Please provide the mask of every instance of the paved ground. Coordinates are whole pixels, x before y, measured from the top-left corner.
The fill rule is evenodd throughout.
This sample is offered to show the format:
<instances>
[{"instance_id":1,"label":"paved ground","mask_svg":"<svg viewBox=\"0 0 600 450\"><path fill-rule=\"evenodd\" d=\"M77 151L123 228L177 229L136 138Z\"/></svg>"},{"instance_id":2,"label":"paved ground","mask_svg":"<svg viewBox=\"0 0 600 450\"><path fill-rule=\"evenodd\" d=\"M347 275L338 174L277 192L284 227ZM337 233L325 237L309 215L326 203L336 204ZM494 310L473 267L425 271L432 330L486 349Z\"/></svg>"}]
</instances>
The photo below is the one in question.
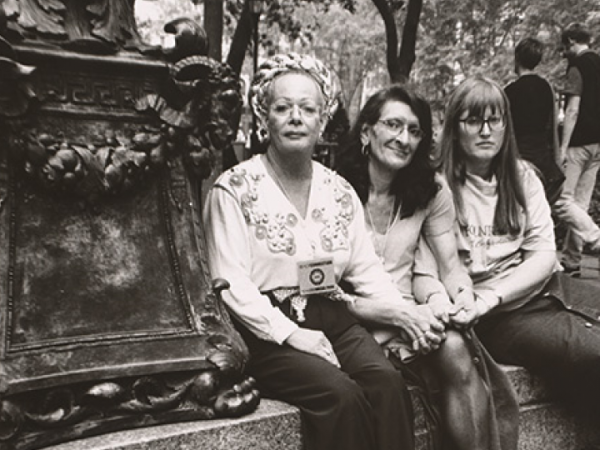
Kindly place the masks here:
<instances>
[{"instance_id":1,"label":"paved ground","mask_svg":"<svg viewBox=\"0 0 600 450\"><path fill-rule=\"evenodd\" d=\"M582 262L582 278L584 279L597 280L600 285L600 264L598 256L588 255L584 255Z\"/></svg>"},{"instance_id":2,"label":"paved ground","mask_svg":"<svg viewBox=\"0 0 600 450\"><path fill-rule=\"evenodd\" d=\"M584 254L582 262L582 274L581 278L589 281L597 285L600 290L600 263L599 256ZM557 252L557 256L560 261L560 252Z\"/></svg>"}]
</instances>

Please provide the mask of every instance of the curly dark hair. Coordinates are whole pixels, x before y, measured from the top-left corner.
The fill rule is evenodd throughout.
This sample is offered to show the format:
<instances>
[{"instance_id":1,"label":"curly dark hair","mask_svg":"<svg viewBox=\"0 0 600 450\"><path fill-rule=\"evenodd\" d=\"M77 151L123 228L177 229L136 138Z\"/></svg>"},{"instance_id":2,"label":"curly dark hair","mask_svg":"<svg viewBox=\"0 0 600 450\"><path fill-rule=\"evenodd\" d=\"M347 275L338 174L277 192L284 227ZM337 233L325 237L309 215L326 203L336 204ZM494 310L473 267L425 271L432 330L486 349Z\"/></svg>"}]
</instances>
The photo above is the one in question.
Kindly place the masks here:
<instances>
[{"instance_id":1,"label":"curly dark hair","mask_svg":"<svg viewBox=\"0 0 600 450\"><path fill-rule=\"evenodd\" d=\"M336 158L336 169L340 175L347 179L354 188L363 204L367 202L371 183L368 171L368 157L362 153L361 134L365 126L374 126L377 122L386 103L392 101L397 101L407 104L412 110L419 120L419 125L424 134L410 164L397 172L391 186L391 192L395 197L395 209L400 208L400 218L412 216L418 209L425 208L438 191L439 187L435 180L435 170L430 157L432 146L432 118L429 103L406 87L399 85L392 85L378 91L370 97L362 109L348 137L347 141Z\"/></svg>"}]
</instances>

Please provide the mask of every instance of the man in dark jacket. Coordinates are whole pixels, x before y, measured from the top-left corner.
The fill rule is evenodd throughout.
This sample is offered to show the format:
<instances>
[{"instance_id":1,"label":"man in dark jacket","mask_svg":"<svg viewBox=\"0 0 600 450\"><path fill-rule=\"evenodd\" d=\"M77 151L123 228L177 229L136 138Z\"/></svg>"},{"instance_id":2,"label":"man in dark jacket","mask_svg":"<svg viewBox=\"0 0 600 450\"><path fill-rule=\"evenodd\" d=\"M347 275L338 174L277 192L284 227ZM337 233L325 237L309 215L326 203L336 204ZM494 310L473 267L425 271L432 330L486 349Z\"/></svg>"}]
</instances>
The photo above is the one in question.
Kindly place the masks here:
<instances>
[{"instance_id":1,"label":"man in dark jacket","mask_svg":"<svg viewBox=\"0 0 600 450\"><path fill-rule=\"evenodd\" d=\"M517 142L521 156L535 165L540 173L549 203L553 203L558 197L564 178L559 152L556 121L555 95L552 87L548 81L537 73L535 69L542 60L544 46L542 42L532 37L526 37L518 43L515 49L515 70L518 78L506 86L505 91L510 102L510 110L514 126Z\"/></svg>"}]
</instances>

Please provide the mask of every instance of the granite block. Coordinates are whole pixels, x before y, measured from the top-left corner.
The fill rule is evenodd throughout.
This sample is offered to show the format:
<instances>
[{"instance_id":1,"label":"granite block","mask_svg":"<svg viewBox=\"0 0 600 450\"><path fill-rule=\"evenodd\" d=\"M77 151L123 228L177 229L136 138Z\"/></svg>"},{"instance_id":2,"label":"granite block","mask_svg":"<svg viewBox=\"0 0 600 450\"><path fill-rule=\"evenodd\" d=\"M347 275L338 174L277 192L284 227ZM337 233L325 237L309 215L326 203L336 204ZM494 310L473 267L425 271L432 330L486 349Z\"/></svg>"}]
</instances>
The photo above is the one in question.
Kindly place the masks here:
<instances>
[{"instance_id":1,"label":"granite block","mask_svg":"<svg viewBox=\"0 0 600 450\"><path fill-rule=\"evenodd\" d=\"M575 414L555 404L544 403L542 404L523 406L520 411L519 450L583 450L591 444L600 444L600 415L591 415Z\"/></svg>"},{"instance_id":2,"label":"granite block","mask_svg":"<svg viewBox=\"0 0 600 450\"><path fill-rule=\"evenodd\" d=\"M252 414L241 418L177 423L117 432L48 447L44 450L303 450L299 409L278 401L263 399L258 409ZM548 401L549 395L542 381L519 367L506 366L505 369L517 392L521 406L519 450L582 450L591 443L600 443L600 417L576 414ZM430 437L426 429L423 406L412 388L415 412L416 450L426 450Z\"/></svg>"},{"instance_id":3,"label":"granite block","mask_svg":"<svg viewBox=\"0 0 600 450\"><path fill-rule=\"evenodd\" d=\"M548 401L552 397L544 383L540 378L533 375L522 367L512 366L503 366L504 371L508 376L517 394L519 405L525 405Z\"/></svg>"},{"instance_id":4,"label":"granite block","mask_svg":"<svg viewBox=\"0 0 600 450\"><path fill-rule=\"evenodd\" d=\"M281 402L263 399L255 413L240 418L185 422L142 428L111 433L48 447L44 450L251 450L302 450L300 414L296 408Z\"/></svg>"}]
</instances>

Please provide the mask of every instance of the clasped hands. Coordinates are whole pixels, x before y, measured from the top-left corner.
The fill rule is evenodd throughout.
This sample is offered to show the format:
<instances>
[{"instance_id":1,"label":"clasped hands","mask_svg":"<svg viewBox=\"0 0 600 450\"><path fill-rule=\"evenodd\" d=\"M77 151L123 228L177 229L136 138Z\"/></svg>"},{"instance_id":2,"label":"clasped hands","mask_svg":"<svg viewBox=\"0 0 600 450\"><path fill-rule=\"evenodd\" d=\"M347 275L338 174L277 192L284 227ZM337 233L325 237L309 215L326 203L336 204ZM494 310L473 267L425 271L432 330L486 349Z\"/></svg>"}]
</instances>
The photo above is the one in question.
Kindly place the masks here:
<instances>
[{"instance_id":1,"label":"clasped hands","mask_svg":"<svg viewBox=\"0 0 600 450\"><path fill-rule=\"evenodd\" d=\"M430 296L430 299L427 304L432 310L435 316L441 320L448 326L460 329L468 328L473 325L482 317L494 308L499 305L500 299L492 288L482 288L475 290L471 288L460 289L452 302L444 291Z\"/></svg>"},{"instance_id":2,"label":"clasped hands","mask_svg":"<svg viewBox=\"0 0 600 450\"><path fill-rule=\"evenodd\" d=\"M469 288L457 293L453 303L445 292L432 295L426 304L413 304L408 302L402 305L396 313L395 327L401 331L401 340L407 343L411 343L412 351L421 354L426 354L439 348L446 336L444 331L449 327L463 329L473 325L477 320L499 304L499 299L493 290L483 289L476 291ZM286 339L285 343L298 350L321 357L335 366L340 366L332 345L322 331L298 328Z\"/></svg>"},{"instance_id":3,"label":"clasped hands","mask_svg":"<svg viewBox=\"0 0 600 450\"><path fill-rule=\"evenodd\" d=\"M449 327L460 329L465 329L475 324L479 318L485 315L499 304L499 299L493 290L485 289L475 290L468 288L460 291L455 297L453 303L445 292L437 293L431 296L426 304L415 305L411 311L410 307L405 313L406 320L402 327L413 344L413 350L423 354L438 349L445 338L445 330Z\"/></svg>"}]
</instances>

